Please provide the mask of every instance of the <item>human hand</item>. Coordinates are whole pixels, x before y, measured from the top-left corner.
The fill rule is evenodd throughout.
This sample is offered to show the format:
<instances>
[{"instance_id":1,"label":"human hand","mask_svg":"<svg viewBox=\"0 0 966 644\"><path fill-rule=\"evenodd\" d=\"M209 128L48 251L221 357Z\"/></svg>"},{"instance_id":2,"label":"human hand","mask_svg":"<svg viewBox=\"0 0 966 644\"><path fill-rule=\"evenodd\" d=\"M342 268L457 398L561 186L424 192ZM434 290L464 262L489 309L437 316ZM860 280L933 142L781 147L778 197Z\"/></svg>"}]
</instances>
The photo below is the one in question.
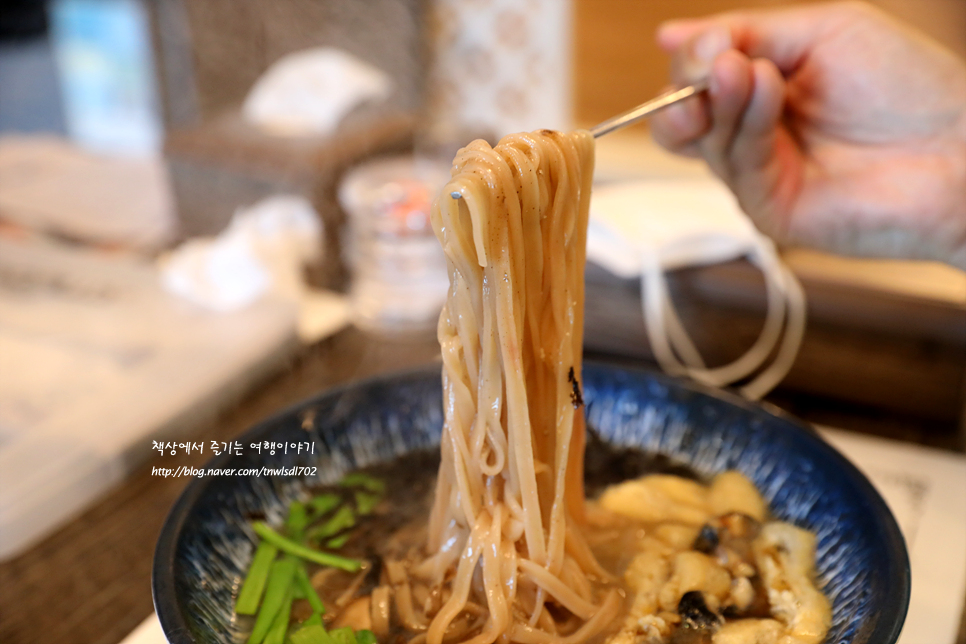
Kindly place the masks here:
<instances>
[{"instance_id":1,"label":"human hand","mask_svg":"<svg viewBox=\"0 0 966 644\"><path fill-rule=\"evenodd\" d=\"M674 106L651 118L655 140L672 151L702 157L735 193L740 204L761 230L780 241L808 245L846 254L939 259L966 269L966 64L929 39L867 5L851 2L772 11L727 13L703 19L674 21L661 26L657 42L672 55L672 80L680 86L707 76L711 82L708 94Z\"/></svg>"}]
</instances>

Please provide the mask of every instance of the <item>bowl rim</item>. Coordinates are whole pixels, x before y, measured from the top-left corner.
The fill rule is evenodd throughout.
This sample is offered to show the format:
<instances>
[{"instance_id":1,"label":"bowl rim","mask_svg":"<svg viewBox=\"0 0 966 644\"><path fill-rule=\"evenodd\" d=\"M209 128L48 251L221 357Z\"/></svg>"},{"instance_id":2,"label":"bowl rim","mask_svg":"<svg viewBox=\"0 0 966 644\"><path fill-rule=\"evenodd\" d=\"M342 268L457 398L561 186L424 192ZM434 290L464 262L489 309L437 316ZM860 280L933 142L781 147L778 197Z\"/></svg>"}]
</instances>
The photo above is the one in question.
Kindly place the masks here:
<instances>
[{"instance_id":1,"label":"bowl rim","mask_svg":"<svg viewBox=\"0 0 966 644\"><path fill-rule=\"evenodd\" d=\"M894 644L900 635L908 610L911 592L911 569L907 545L894 516L882 497L865 475L832 445L823 439L812 425L767 402L750 401L731 390L713 387L665 374L649 368L597 360L584 360L584 368L607 370L647 376L665 385L711 397L753 413L763 413L780 419L801 432L803 439L813 442L820 450L825 450L836 466L864 495L871 505L869 510L882 519L883 540L891 556L883 565L888 565L884 575L894 583L884 606L880 607L866 641L870 644ZM152 567L152 595L155 612L169 644L195 644L176 597L174 569L178 538L195 503L213 479L213 477L194 478L181 493L169 512L162 526L155 549ZM438 362L408 369L389 372L340 384L289 405L254 424L238 436L238 440L246 441L314 402L355 390L412 379L421 379L440 371L442 364ZM217 468L223 462L234 458L232 454L225 452L206 461L205 468Z\"/></svg>"}]
</instances>

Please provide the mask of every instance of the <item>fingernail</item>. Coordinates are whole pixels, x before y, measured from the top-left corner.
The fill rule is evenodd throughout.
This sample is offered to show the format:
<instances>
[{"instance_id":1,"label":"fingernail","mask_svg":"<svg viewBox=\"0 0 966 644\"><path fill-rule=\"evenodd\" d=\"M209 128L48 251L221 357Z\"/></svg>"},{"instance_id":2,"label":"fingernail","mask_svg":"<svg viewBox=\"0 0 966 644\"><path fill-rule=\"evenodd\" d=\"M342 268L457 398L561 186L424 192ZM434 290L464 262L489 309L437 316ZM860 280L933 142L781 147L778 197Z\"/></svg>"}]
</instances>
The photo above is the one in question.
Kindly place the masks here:
<instances>
[{"instance_id":1,"label":"fingernail","mask_svg":"<svg viewBox=\"0 0 966 644\"><path fill-rule=\"evenodd\" d=\"M695 43L693 51L696 59L701 62L710 65L719 54L732 47L730 32L726 29L722 27L715 27L699 36Z\"/></svg>"}]
</instances>

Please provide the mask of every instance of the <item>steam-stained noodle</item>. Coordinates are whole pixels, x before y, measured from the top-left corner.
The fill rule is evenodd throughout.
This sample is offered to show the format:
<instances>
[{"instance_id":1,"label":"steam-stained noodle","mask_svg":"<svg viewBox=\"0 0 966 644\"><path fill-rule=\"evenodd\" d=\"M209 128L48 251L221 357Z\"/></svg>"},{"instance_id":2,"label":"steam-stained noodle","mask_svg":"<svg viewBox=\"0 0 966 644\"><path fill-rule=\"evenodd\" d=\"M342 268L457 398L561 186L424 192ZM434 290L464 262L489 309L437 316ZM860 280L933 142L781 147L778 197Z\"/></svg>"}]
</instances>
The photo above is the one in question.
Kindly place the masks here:
<instances>
[{"instance_id":1,"label":"steam-stained noodle","mask_svg":"<svg viewBox=\"0 0 966 644\"><path fill-rule=\"evenodd\" d=\"M427 644L441 644L469 603L487 608L485 624L468 642L487 644L501 637L523 642L565 641L577 643L595 636L617 616L621 601L577 527L584 518L583 461L585 433L580 394L586 236L594 158L593 138L585 131L564 134L545 130L506 137L494 148L479 140L462 149L454 161L453 176L433 210L433 226L447 256L451 287L437 330L442 350L445 417L439 474L426 547L432 556L412 572L437 588L445 585L447 569L457 566L451 594L427 628ZM473 583L477 569L483 585Z\"/></svg>"},{"instance_id":2,"label":"steam-stained noodle","mask_svg":"<svg viewBox=\"0 0 966 644\"><path fill-rule=\"evenodd\" d=\"M443 359L444 420L436 481L431 481L435 455L417 452L366 472L354 472L305 503L293 503L280 535L265 525L255 525L263 541L236 603L237 614L255 616L250 644L283 640L290 616L292 644L509 644L820 644L828 631L832 609L814 582L815 537L804 529L770 519L766 502L745 475L730 470L705 481L684 467L632 450L619 451L597 440L588 453L581 384L585 251L594 150L590 133L543 131L506 137L494 148L479 140L458 152L448 184L434 206L431 219L448 261L451 288L437 328ZM293 554L319 564L290 573ZM585 464L593 498L585 501Z\"/></svg>"}]
</instances>

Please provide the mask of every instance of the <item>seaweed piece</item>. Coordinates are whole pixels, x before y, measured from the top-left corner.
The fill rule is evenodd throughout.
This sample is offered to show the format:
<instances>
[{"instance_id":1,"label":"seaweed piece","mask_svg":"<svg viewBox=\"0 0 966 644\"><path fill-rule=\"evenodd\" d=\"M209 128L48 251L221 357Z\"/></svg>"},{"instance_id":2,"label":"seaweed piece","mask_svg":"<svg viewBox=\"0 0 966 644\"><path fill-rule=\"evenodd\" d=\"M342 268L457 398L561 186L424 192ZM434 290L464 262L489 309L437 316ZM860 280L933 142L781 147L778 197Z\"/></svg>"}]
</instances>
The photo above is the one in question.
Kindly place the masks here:
<instances>
[{"instance_id":1,"label":"seaweed piece","mask_svg":"<svg viewBox=\"0 0 966 644\"><path fill-rule=\"evenodd\" d=\"M568 375L568 380L572 385L571 400L575 410L584 405L584 402L579 382L575 375L575 369L571 366Z\"/></svg>"},{"instance_id":2,"label":"seaweed piece","mask_svg":"<svg viewBox=\"0 0 966 644\"><path fill-rule=\"evenodd\" d=\"M696 538L693 544L692 548L697 551L706 554L711 554L717 549L720 542L718 531L714 527L709 524L705 524Z\"/></svg>"},{"instance_id":3,"label":"seaweed piece","mask_svg":"<svg viewBox=\"0 0 966 644\"><path fill-rule=\"evenodd\" d=\"M721 618L714 612L709 609L703 595L700 591L689 591L683 595L678 605L678 612L682 619L681 627L685 629L713 629L720 624Z\"/></svg>"}]
</instances>

